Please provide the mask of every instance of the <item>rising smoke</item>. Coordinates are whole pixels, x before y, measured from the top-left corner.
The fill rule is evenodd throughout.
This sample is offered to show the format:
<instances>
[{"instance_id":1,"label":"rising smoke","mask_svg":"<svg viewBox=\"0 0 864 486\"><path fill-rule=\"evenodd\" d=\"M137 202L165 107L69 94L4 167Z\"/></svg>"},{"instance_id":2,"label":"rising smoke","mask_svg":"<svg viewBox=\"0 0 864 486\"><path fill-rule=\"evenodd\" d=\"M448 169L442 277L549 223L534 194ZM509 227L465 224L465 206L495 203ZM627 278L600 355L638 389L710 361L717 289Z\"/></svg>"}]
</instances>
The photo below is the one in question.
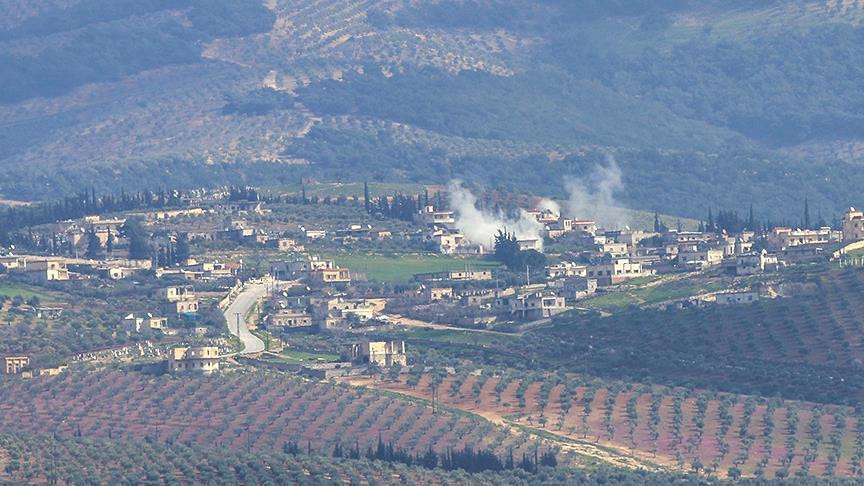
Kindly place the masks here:
<instances>
[{"instance_id":1,"label":"rising smoke","mask_svg":"<svg viewBox=\"0 0 864 486\"><path fill-rule=\"evenodd\" d=\"M632 223L629 215L615 199L615 194L623 189L622 173L614 157L607 155L605 166L597 166L589 177L581 178L567 178L564 183L569 196L566 205L570 217L594 220L598 225L608 228L622 228Z\"/></svg>"},{"instance_id":2,"label":"rising smoke","mask_svg":"<svg viewBox=\"0 0 864 486\"><path fill-rule=\"evenodd\" d=\"M607 156L605 166L601 165L596 167L590 176L583 178L567 178L565 184L568 195L566 203L566 216L581 219L593 219L598 225L608 228L623 228L631 223L630 215L616 202L615 194L623 189L622 173L613 156ZM477 199L472 192L465 187L461 181L455 180L450 183L448 189L451 209L456 213L456 228L460 230L470 242L491 248L496 233L503 229L515 234L518 239L536 239L542 241L544 226L524 210L520 209L518 218L508 217L502 213L478 208ZM541 199L537 204L538 209L550 211L558 215L562 215L562 209L558 203L549 199Z\"/></svg>"},{"instance_id":3,"label":"rising smoke","mask_svg":"<svg viewBox=\"0 0 864 486\"><path fill-rule=\"evenodd\" d=\"M525 211L520 209L519 218L510 218L499 212L497 213L477 207L477 200L473 193L465 187L461 181L451 181L448 188L451 209L456 213L456 221L455 226L473 243L483 245L490 249L494 242L494 237L498 231L504 229L516 235L518 239L539 239L542 243L542 235L543 225Z\"/></svg>"}]
</instances>

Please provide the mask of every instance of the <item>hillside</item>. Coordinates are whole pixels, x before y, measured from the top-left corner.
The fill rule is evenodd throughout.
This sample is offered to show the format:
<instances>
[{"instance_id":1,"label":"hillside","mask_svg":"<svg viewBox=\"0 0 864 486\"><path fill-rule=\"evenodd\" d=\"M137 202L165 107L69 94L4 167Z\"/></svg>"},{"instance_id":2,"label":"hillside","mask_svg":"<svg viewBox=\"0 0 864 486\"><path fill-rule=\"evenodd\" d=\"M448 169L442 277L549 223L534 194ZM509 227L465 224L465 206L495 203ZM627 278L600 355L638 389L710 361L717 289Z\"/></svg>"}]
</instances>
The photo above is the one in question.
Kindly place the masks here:
<instances>
[{"instance_id":1,"label":"hillside","mask_svg":"<svg viewBox=\"0 0 864 486\"><path fill-rule=\"evenodd\" d=\"M238 182L287 184L309 175L318 179L440 183L456 178L506 189L563 196L565 175L583 176L613 156L623 171L625 189L618 195L621 205L701 218L710 204L745 209L752 202L760 213L777 218L796 216L803 197L825 214L859 201L861 151L864 65L864 4L830 0L702 2L691 1L637 2L489 0L218 1L0 0L0 9L11 13L0 24L0 163L10 176L0 181L0 195L26 200L108 183L133 189L142 185L187 186Z\"/></svg>"}]
</instances>

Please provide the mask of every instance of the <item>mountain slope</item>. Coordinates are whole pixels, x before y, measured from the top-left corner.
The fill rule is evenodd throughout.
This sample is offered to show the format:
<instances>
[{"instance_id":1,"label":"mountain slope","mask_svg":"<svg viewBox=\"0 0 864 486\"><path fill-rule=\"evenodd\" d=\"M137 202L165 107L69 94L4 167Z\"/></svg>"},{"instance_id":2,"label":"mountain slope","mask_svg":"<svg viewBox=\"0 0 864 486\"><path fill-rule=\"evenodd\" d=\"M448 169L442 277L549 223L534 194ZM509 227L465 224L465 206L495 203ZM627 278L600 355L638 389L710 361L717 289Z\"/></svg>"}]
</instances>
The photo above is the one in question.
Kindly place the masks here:
<instances>
[{"instance_id":1,"label":"mountain slope","mask_svg":"<svg viewBox=\"0 0 864 486\"><path fill-rule=\"evenodd\" d=\"M712 204L743 209L752 202L763 215L791 217L805 196L826 214L856 201L864 133L864 31L862 2L812 1L721 1L473 0L318 0L218 1L0 0L0 9L11 12L0 27L0 133L0 164L11 176L0 181L0 193L23 199L73 191L84 185L186 185L295 180L303 176L444 182L451 177L550 195L564 194L562 175L582 176L613 155L624 170L625 191L618 195L622 204L688 216L702 216Z\"/></svg>"}]
</instances>

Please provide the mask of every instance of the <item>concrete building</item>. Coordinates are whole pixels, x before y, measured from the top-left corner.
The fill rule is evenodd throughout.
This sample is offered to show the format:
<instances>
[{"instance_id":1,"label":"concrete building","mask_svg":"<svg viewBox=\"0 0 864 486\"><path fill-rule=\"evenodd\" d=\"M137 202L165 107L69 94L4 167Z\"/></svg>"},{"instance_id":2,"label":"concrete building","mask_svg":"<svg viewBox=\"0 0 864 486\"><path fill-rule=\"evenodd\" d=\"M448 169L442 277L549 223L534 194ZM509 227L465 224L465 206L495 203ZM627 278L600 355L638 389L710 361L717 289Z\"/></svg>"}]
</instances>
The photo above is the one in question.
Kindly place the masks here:
<instances>
[{"instance_id":1,"label":"concrete building","mask_svg":"<svg viewBox=\"0 0 864 486\"><path fill-rule=\"evenodd\" d=\"M495 307L508 312L520 319L539 319L551 317L566 311L567 309L565 298L557 295L555 293L543 291L520 293L516 295L507 297L496 298Z\"/></svg>"},{"instance_id":2,"label":"concrete building","mask_svg":"<svg viewBox=\"0 0 864 486\"><path fill-rule=\"evenodd\" d=\"M304 328L313 326L313 320L311 315L304 311L294 310L281 310L268 316L267 325L268 329L273 328Z\"/></svg>"},{"instance_id":3,"label":"concrete building","mask_svg":"<svg viewBox=\"0 0 864 486\"><path fill-rule=\"evenodd\" d=\"M346 284L351 282L351 278L350 269L346 268L332 268L326 269L316 270L309 272L310 282L317 284Z\"/></svg>"},{"instance_id":4,"label":"concrete building","mask_svg":"<svg viewBox=\"0 0 864 486\"><path fill-rule=\"evenodd\" d=\"M760 274L769 271L775 271L778 267L778 259L776 255L771 255L764 250L758 253L754 252L736 255L732 258L727 260L728 264L724 262L724 268L728 274L742 276Z\"/></svg>"},{"instance_id":5,"label":"concrete building","mask_svg":"<svg viewBox=\"0 0 864 486\"><path fill-rule=\"evenodd\" d=\"M432 206L426 206L417 213L416 220L418 223L430 226L435 226L448 227L455 224L455 214L453 211L441 210L437 210Z\"/></svg>"},{"instance_id":6,"label":"concrete building","mask_svg":"<svg viewBox=\"0 0 864 486\"><path fill-rule=\"evenodd\" d=\"M56 281L69 281L70 275L65 261L60 259L49 259L33 260L25 259L23 266L19 267L19 270L26 272L28 276L32 277L41 282Z\"/></svg>"},{"instance_id":7,"label":"concrete building","mask_svg":"<svg viewBox=\"0 0 864 486\"><path fill-rule=\"evenodd\" d=\"M161 289L160 294L164 301L175 302L197 297L196 296L193 287L189 286L174 286Z\"/></svg>"},{"instance_id":8,"label":"concrete building","mask_svg":"<svg viewBox=\"0 0 864 486\"><path fill-rule=\"evenodd\" d=\"M353 345L352 350L352 357L355 361L372 364L382 367L389 367L395 364L403 366L407 366L407 357L404 341L385 341L381 342L367 342Z\"/></svg>"},{"instance_id":9,"label":"concrete building","mask_svg":"<svg viewBox=\"0 0 864 486\"><path fill-rule=\"evenodd\" d=\"M166 301L163 305L165 312L169 312L177 314L194 314L198 312L199 308L199 303L194 290L191 286L177 286L165 288L161 290L161 297Z\"/></svg>"},{"instance_id":10,"label":"concrete building","mask_svg":"<svg viewBox=\"0 0 864 486\"><path fill-rule=\"evenodd\" d=\"M759 293L755 291L741 291L737 292L720 293L716 294L716 303L719 305L730 305L752 303L759 300Z\"/></svg>"},{"instance_id":11,"label":"concrete building","mask_svg":"<svg viewBox=\"0 0 864 486\"><path fill-rule=\"evenodd\" d=\"M564 261L547 267L547 277L551 279L574 277L587 277L587 266L568 261Z\"/></svg>"},{"instance_id":12,"label":"concrete building","mask_svg":"<svg viewBox=\"0 0 864 486\"><path fill-rule=\"evenodd\" d=\"M415 274L414 279L418 281L487 281L492 280L492 270L467 270L465 271L450 271L426 273Z\"/></svg>"},{"instance_id":13,"label":"concrete building","mask_svg":"<svg viewBox=\"0 0 864 486\"><path fill-rule=\"evenodd\" d=\"M700 269L720 265L724 257L724 249L704 248L698 245L688 244L684 245L679 245L677 260L679 266L686 266L689 268L695 268Z\"/></svg>"},{"instance_id":14,"label":"concrete building","mask_svg":"<svg viewBox=\"0 0 864 486\"><path fill-rule=\"evenodd\" d=\"M123 326L126 331L131 334L136 333L140 333L145 330L164 330L167 326L167 318L155 317L149 313L144 316L137 316L133 313L129 313L123 320Z\"/></svg>"},{"instance_id":15,"label":"concrete building","mask_svg":"<svg viewBox=\"0 0 864 486\"><path fill-rule=\"evenodd\" d=\"M843 241L849 243L857 241L864 240L864 212L856 210L855 208L850 208L844 213L843 224Z\"/></svg>"},{"instance_id":16,"label":"concrete building","mask_svg":"<svg viewBox=\"0 0 864 486\"><path fill-rule=\"evenodd\" d=\"M219 370L219 355L218 348L214 347L175 347L169 352L168 361L168 369L169 373L186 372L210 373Z\"/></svg>"},{"instance_id":17,"label":"concrete building","mask_svg":"<svg viewBox=\"0 0 864 486\"><path fill-rule=\"evenodd\" d=\"M30 359L26 356L11 356L7 357L4 357L2 363L3 364L2 369L3 373L9 375L16 375L21 373L30 366Z\"/></svg>"},{"instance_id":18,"label":"concrete building","mask_svg":"<svg viewBox=\"0 0 864 486\"><path fill-rule=\"evenodd\" d=\"M452 287L430 287L423 290L423 296L425 301L431 303L438 302L444 300L448 300L453 298L453 291Z\"/></svg>"},{"instance_id":19,"label":"concrete building","mask_svg":"<svg viewBox=\"0 0 864 486\"><path fill-rule=\"evenodd\" d=\"M641 262L634 262L627 258L611 258L588 266L588 273L587 277L591 279L596 279L598 286L606 286L620 283L632 278L642 277L654 275L654 270L644 268Z\"/></svg>"},{"instance_id":20,"label":"concrete building","mask_svg":"<svg viewBox=\"0 0 864 486\"><path fill-rule=\"evenodd\" d=\"M793 229L786 227L776 227L767 236L768 248L772 250L779 250L792 247L808 245L817 245L840 241L843 236L842 232L835 232L829 227L823 227L816 230L804 229Z\"/></svg>"}]
</instances>

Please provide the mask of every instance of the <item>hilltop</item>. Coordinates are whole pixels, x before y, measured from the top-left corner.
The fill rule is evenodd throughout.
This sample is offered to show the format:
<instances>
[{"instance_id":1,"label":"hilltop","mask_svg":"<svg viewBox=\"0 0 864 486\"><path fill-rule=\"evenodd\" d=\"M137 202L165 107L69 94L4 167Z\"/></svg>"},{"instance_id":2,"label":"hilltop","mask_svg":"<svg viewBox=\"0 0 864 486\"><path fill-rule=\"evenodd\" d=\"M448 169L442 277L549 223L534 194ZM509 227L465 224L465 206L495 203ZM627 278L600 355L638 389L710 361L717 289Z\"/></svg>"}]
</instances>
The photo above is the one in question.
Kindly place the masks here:
<instances>
[{"instance_id":1,"label":"hilltop","mask_svg":"<svg viewBox=\"0 0 864 486\"><path fill-rule=\"evenodd\" d=\"M166 1L44 0L37 2L1 0L0 8L9 14L0 23L0 163L10 176L0 183L0 193L12 199L32 199L107 184L134 189L142 185L191 186L231 183L295 183L300 179L444 183L453 178L506 189L564 195L564 175L583 176L612 156L622 168L625 190L619 195L621 205L701 218L710 204L744 210L751 202L771 217L789 217L807 196L812 207L827 213L855 201L864 128L861 117L864 3L819 1L650 2L486 0L217 1Z\"/></svg>"}]
</instances>

